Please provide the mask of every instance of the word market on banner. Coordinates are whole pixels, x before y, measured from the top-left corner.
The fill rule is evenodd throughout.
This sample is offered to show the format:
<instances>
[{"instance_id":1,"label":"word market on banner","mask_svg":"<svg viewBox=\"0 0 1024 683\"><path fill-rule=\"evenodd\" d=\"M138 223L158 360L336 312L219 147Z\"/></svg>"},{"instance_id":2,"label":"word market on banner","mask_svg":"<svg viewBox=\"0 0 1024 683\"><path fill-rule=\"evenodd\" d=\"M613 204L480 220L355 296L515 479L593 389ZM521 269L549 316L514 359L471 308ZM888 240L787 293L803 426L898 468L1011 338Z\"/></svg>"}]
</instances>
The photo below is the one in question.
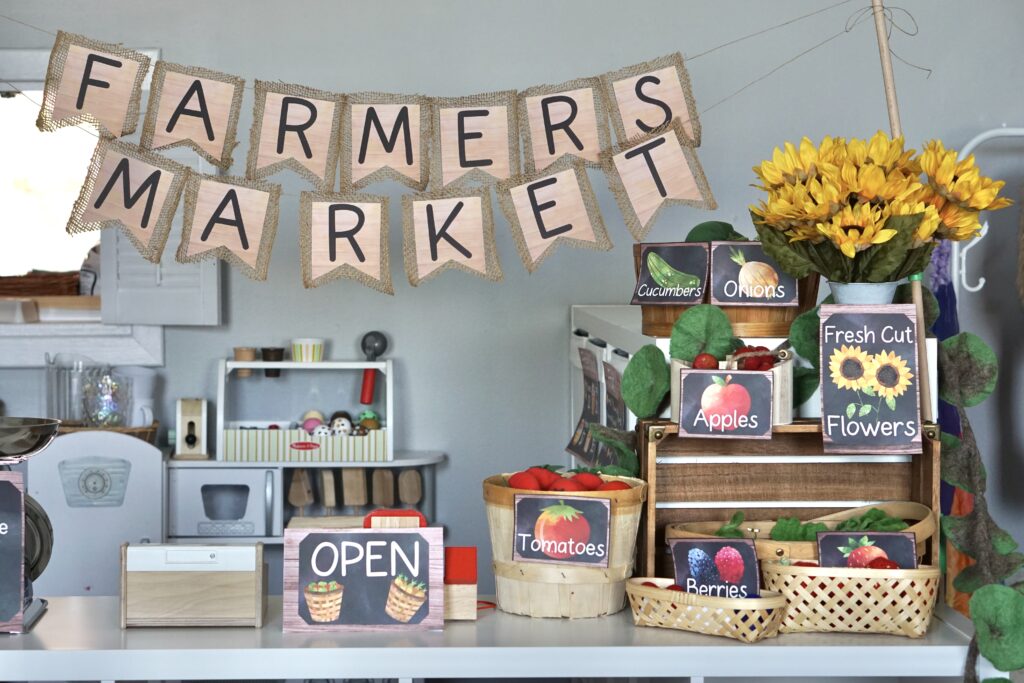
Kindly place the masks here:
<instances>
[{"instance_id":1,"label":"word market on banner","mask_svg":"<svg viewBox=\"0 0 1024 683\"><path fill-rule=\"evenodd\" d=\"M380 196L358 194L372 183L391 179L420 194L403 196L403 260L412 286L453 268L496 282L503 278L493 231L492 186L525 268L532 274L559 244L605 252L612 248L586 169L602 168L633 238L643 240L663 206L682 204L711 210L716 206L695 151L700 142L700 123L683 57L677 53L600 75L549 85L455 97L433 97L372 92L340 93L294 83L254 80L253 115L243 177L202 175L162 157L160 151L185 146L226 174L231 168L246 80L220 71L158 60L154 65L139 145L116 139L137 132L150 59L140 52L60 31L52 50L37 127L45 132L89 122L98 127L101 137L79 199L68 222L69 233L119 226L147 261L161 262L178 204L183 204L184 226L176 255L180 262L219 257L255 280L265 280L278 224L281 187L265 181L287 170L311 184L312 192L302 192L298 224L303 285L312 288L343 277L391 295L387 202Z\"/></svg>"}]
</instances>

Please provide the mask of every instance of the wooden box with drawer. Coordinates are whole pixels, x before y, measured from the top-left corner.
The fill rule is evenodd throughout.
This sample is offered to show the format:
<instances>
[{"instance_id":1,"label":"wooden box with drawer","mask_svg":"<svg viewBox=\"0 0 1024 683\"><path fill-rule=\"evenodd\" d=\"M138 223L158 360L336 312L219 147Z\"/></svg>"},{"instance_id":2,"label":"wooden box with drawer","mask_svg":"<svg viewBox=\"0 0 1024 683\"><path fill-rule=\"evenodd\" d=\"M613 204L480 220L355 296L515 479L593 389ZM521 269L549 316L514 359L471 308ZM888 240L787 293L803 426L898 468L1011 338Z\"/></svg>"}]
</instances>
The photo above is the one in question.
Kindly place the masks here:
<instances>
[{"instance_id":1,"label":"wooden box with drawer","mask_svg":"<svg viewBox=\"0 0 1024 683\"><path fill-rule=\"evenodd\" d=\"M672 576L673 572L664 537L665 525L684 522L728 520L737 510L744 510L748 519L775 519L785 515L805 520L849 508L889 501L914 501L928 506L933 512L939 509L940 450L938 428L934 425L923 426L923 453L912 455L859 455L824 454L820 421L803 421L774 427L772 440L680 438L675 422L645 420L637 425L642 477L650 484L640 531L638 564L644 576ZM930 564L938 564L938 545L933 538L926 555Z\"/></svg>"}]
</instances>

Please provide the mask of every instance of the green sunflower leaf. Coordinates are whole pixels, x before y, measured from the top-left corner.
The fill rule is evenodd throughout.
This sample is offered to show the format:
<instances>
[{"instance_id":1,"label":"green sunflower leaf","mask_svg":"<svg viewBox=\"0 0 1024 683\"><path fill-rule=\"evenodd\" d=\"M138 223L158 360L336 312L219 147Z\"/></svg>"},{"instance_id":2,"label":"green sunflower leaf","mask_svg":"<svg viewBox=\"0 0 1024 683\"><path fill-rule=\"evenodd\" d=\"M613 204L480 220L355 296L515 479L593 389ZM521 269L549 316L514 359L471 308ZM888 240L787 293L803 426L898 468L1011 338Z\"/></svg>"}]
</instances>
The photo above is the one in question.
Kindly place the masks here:
<instances>
[{"instance_id":1,"label":"green sunflower leaf","mask_svg":"<svg viewBox=\"0 0 1024 683\"><path fill-rule=\"evenodd\" d=\"M891 411L896 411L896 401L894 397L887 397L884 402Z\"/></svg>"},{"instance_id":2,"label":"green sunflower leaf","mask_svg":"<svg viewBox=\"0 0 1024 683\"><path fill-rule=\"evenodd\" d=\"M610 448L616 459L616 464L600 467L600 472L611 475L617 474L611 470L621 471L621 476L636 476L639 472L639 462L635 447L635 432L619 430L595 423L589 423L589 430L594 440Z\"/></svg>"},{"instance_id":3,"label":"green sunflower leaf","mask_svg":"<svg viewBox=\"0 0 1024 683\"><path fill-rule=\"evenodd\" d=\"M855 403L850 403L846 408L846 415L848 419L852 419L856 411L857 407Z\"/></svg>"},{"instance_id":4,"label":"green sunflower leaf","mask_svg":"<svg viewBox=\"0 0 1024 683\"><path fill-rule=\"evenodd\" d=\"M898 232L887 242L870 247L861 254L866 266L861 271L859 280L867 282L887 282L897 279L900 267L905 260L913 240L914 233L921 221L923 214L904 216L892 216L886 221L885 228L894 229Z\"/></svg>"},{"instance_id":5,"label":"green sunflower leaf","mask_svg":"<svg viewBox=\"0 0 1024 683\"><path fill-rule=\"evenodd\" d=\"M863 417L871 413L873 406L869 404L863 404L858 412L858 417Z\"/></svg>"},{"instance_id":6,"label":"green sunflower leaf","mask_svg":"<svg viewBox=\"0 0 1024 683\"><path fill-rule=\"evenodd\" d=\"M979 404L995 390L998 374L998 360L992 349L978 336L968 332L963 332L941 342L939 346L939 394L942 399L956 406L971 407Z\"/></svg>"},{"instance_id":7,"label":"green sunflower leaf","mask_svg":"<svg viewBox=\"0 0 1024 683\"><path fill-rule=\"evenodd\" d=\"M1010 671L1024 668L1024 595L1007 586L999 585L988 585L978 589L970 599L970 614L975 627L980 653L999 670Z\"/></svg>"},{"instance_id":8,"label":"green sunflower leaf","mask_svg":"<svg viewBox=\"0 0 1024 683\"><path fill-rule=\"evenodd\" d=\"M876 396L875 392L873 388L869 386L866 386L861 389L861 391L863 394L870 397L874 397Z\"/></svg>"},{"instance_id":9,"label":"green sunflower leaf","mask_svg":"<svg viewBox=\"0 0 1024 683\"><path fill-rule=\"evenodd\" d=\"M647 418L656 414L670 387L670 370L662 351L656 345L644 345L630 360L623 373L621 388L624 401L627 407L639 418Z\"/></svg>"},{"instance_id":10,"label":"green sunflower leaf","mask_svg":"<svg viewBox=\"0 0 1024 683\"><path fill-rule=\"evenodd\" d=\"M670 343L670 358L692 362L699 353L708 353L719 359L724 359L732 350L733 331L731 323L722 309L714 305L702 304L690 308L680 315L673 326Z\"/></svg>"},{"instance_id":11,"label":"green sunflower leaf","mask_svg":"<svg viewBox=\"0 0 1024 683\"><path fill-rule=\"evenodd\" d=\"M802 278L815 270L814 263L801 253L798 243L790 243L786 235L782 232L770 227L756 223L756 217L752 216L755 220L755 227L765 253L769 256L780 266L783 271L796 278Z\"/></svg>"}]
</instances>

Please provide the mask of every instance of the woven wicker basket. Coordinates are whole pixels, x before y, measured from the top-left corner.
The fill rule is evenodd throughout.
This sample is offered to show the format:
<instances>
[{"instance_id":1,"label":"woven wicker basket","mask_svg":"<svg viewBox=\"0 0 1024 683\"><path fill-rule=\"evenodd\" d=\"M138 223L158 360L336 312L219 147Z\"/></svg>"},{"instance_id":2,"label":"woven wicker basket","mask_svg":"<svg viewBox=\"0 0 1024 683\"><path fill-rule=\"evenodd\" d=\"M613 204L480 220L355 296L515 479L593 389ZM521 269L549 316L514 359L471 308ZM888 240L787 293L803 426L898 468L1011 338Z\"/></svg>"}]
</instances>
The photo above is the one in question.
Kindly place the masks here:
<instances>
[{"instance_id":1,"label":"woven wicker basket","mask_svg":"<svg viewBox=\"0 0 1024 683\"><path fill-rule=\"evenodd\" d=\"M673 579L647 578L631 578L626 586L635 625L677 629L710 635L727 637L750 643L777 636L786 605L785 598L778 593L764 592L757 598L719 598L669 590L665 588L673 583ZM644 581L656 583L659 587L643 586Z\"/></svg>"},{"instance_id":2,"label":"woven wicker basket","mask_svg":"<svg viewBox=\"0 0 1024 683\"><path fill-rule=\"evenodd\" d=\"M936 516L928 506L914 502L890 502L850 509L813 519L808 521L825 523L828 528L833 529L842 521L863 515L873 507L880 508L890 515L907 521L911 525L903 531L915 534L919 559L924 557L927 548L926 542L935 536L937 529ZM746 538L754 538L754 534L746 529L758 529L755 545L758 559L762 561L777 561L781 559L818 561L818 547L816 541L774 541L769 536L775 522L770 521L745 521L742 526ZM682 538L686 539L715 538L715 533L724 522L688 522L666 525L666 540Z\"/></svg>"},{"instance_id":3,"label":"woven wicker basket","mask_svg":"<svg viewBox=\"0 0 1024 683\"><path fill-rule=\"evenodd\" d=\"M77 432L88 431L103 431L121 433L141 439L152 445L156 445L156 439L160 423L158 420L148 426L138 427L92 427L79 423L67 421L62 421L59 430L58 435L63 435Z\"/></svg>"},{"instance_id":4,"label":"woven wicker basket","mask_svg":"<svg viewBox=\"0 0 1024 683\"><path fill-rule=\"evenodd\" d=\"M765 589L782 593L787 600L781 632L858 632L891 634L917 638L926 635L936 603L942 574L937 567L926 566L915 569L888 570L810 567L783 565L777 562L762 562L761 567Z\"/></svg>"},{"instance_id":5,"label":"woven wicker basket","mask_svg":"<svg viewBox=\"0 0 1024 683\"><path fill-rule=\"evenodd\" d=\"M415 595L404 590L396 583L392 582L385 607L386 614L397 621L407 623L414 617L426 600L426 594L420 595Z\"/></svg>"},{"instance_id":6,"label":"woven wicker basket","mask_svg":"<svg viewBox=\"0 0 1024 683\"><path fill-rule=\"evenodd\" d=\"M305 600L312 620L319 623L329 623L337 621L340 616L344 590L344 585L335 590L327 592L311 592L307 587L304 591Z\"/></svg>"}]
</instances>

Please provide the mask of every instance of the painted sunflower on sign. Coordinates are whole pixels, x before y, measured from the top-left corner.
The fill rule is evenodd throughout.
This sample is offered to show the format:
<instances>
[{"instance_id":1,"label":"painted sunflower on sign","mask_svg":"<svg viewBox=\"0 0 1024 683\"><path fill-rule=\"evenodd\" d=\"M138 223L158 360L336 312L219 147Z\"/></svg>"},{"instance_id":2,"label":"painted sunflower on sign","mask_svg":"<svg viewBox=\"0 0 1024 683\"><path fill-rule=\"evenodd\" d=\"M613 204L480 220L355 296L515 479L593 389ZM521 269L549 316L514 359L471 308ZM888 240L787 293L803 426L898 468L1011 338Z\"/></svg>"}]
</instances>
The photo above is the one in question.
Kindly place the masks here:
<instances>
[{"instance_id":1,"label":"painted sunflower on sign","mask_svg":"<svg viewBox=\"0 0 1024 683\"><path fill-rule=\"evenodd\" d=\"M871 356L865 352L858 346L849 346L843 345L833 351L829 361L829 369L833 384L839 388L859 391L868 386L868 372L871 361Z\"/></svg>"},{"instance_id":2,"label":"painted sunflower on sign","mask_svg":"<svg viewBox=\"0 0 1024 683\"><path fill-rule=\"evenodd\" d=\"M911 385L911 380L915 377L910 371L906 361L892 351L886 352L884 351L873 356L868 365L866 375L867 385L881 397L885 399L890 408L894 410L894 403L896 398L904 394Z\"/></svg>"}]
</instances>

